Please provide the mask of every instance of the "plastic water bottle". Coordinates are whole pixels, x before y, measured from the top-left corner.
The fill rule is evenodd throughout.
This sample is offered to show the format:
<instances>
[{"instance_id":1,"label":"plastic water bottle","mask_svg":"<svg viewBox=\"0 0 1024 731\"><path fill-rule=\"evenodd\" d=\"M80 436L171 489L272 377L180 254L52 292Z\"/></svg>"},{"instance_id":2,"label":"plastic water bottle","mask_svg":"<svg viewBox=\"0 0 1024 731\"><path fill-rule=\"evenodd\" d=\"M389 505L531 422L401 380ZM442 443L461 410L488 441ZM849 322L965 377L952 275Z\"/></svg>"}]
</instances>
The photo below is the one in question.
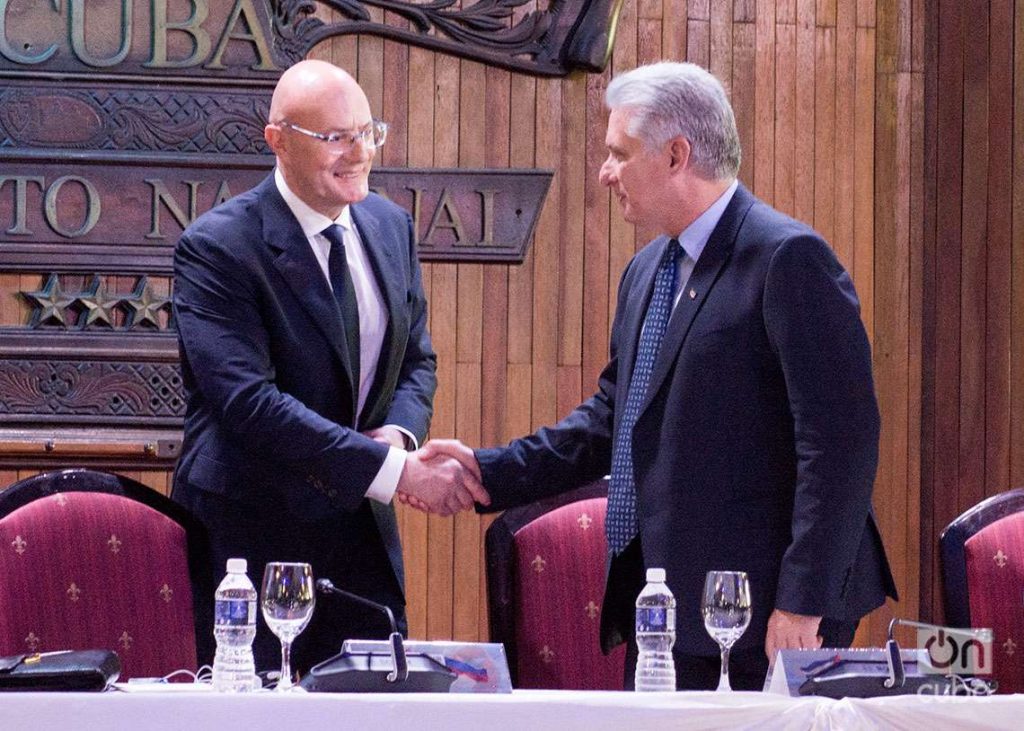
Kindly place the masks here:
<instances>
[{"instance_id":1,"label":"plastic water bottle","mask_svg":"<svg viewBox=\"0 0 1024 731\"><path fill-rule=\"evenodd\" d=\"M636 637L638 648L638 656L635 674L635 691L676 691L676 678L672 650L675 639L676 600L665 583L666 574L663 568L648 568L646 574L647 584L636 599Z\"/></svg>"},{"instance_id":2,"label":"plastic water bottle","mask_svg":"<svg viewBox=\"0 0 1024 731\"><path fill-rule=\"evenodd\" d=\"M215 626L216 652L213 667L213 686L217 691L238 692L256 690L257 684L252 646L256 633L256 610L257 592L246 574L247 562L240 557L227 560L227 573L215 592Z\"/></svg>"}]
</instances>

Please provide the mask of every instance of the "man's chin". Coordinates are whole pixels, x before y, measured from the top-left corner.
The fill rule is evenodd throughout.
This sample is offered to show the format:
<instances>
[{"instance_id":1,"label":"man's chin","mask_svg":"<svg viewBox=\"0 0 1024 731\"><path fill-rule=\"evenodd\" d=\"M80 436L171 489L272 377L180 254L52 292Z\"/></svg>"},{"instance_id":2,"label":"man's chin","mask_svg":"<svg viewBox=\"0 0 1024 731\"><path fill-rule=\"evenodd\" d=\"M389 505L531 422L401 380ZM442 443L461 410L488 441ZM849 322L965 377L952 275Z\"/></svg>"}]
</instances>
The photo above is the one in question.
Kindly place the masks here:
<instances>
[{"instance_id":1,"label":"man's chin","mask_svg":"<svg viewBox=\"0 0 1024 731\"><path fill-rule=\"evenodd\" d=\"M353 203L357 203L363 200L368 196L369 190L368 185L364 185L360 186L345 186L337 190L336 198L345 205Z\"/></svg>"}]
</instances>

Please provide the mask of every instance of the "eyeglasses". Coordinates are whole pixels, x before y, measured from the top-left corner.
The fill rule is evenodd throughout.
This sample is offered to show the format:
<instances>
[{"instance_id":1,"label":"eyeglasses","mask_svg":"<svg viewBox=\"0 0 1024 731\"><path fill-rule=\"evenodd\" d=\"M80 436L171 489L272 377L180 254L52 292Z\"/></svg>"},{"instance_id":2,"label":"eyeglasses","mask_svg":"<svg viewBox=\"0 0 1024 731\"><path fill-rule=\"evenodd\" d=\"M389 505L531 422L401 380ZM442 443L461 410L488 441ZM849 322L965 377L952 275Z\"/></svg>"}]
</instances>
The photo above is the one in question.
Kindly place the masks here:
<instances>
[{"instance_id":1,"label":"eyeglasses","mask_svg":"<svg viewBox=\"0 0 1024 731\"><path fill-rule=\"evenodd\" d=\"M285 127L325 143L329 152L338 155L344 154L350 151L359 143L369 150L375 150L383 145L387 137L388 125L380 120L373 119L369 125L360 130L354 132L346 131L323 133L312 131L286 121L277 122L278 126Z\"/></svg>"}]
</instances>

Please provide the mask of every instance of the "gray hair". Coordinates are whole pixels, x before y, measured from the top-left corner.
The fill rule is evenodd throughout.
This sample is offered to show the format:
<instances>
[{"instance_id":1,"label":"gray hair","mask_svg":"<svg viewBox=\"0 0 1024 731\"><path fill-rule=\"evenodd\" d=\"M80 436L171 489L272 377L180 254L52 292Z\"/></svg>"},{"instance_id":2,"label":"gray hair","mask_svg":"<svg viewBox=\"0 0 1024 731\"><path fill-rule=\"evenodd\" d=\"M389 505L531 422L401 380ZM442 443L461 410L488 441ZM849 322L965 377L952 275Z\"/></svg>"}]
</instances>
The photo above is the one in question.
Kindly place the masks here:
<instances>
[{"instance_id":1,"label":"gray hair","mask_svg":"<svg viewBox=\"0 0 1024 731\"><path fill-rule=\"evenodd\" d=\"M627 108L631 113L628 130L629 134L640 139L650 148L657 148L677 136L685 137L691 145L691 159L697 172L708 179L731 179L736 177L740 166L741 150L733 112L724 89L718 79L697 64L665 61L639 67L614 78L608 86L605 99L609 109Z\"/></svg>"}]
</instances>

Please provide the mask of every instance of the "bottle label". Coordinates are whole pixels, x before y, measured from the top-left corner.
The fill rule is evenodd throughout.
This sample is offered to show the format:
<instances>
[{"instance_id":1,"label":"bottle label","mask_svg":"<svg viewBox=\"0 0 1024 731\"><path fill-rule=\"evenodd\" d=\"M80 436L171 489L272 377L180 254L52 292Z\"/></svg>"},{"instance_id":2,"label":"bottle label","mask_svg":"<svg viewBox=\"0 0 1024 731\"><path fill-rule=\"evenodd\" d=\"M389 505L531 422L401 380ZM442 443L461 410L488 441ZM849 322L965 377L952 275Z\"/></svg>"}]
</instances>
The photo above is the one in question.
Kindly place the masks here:
<instances>
[{"instance_id":1,"label":"bottle label","mask_svg":"<svg viewBox=\"0 0 1024 731\"><path fill-rule=\"evenodd\" d=\"M641 607L636 609L636 633L664 632L674 632L675 626L675 609L660 607Z\"/></svg>"},{"instance_id":2,"label":"bottle label","mask_svg":"<svg viewBox=\"0 0 1024 731\"><path fill-rule=\"evenodd\" d=\"M255 602L244 599L226 599L215 601L215 624L220 625L233 625L242 626L255 623Z\"/></svg>"}]
</instances>

